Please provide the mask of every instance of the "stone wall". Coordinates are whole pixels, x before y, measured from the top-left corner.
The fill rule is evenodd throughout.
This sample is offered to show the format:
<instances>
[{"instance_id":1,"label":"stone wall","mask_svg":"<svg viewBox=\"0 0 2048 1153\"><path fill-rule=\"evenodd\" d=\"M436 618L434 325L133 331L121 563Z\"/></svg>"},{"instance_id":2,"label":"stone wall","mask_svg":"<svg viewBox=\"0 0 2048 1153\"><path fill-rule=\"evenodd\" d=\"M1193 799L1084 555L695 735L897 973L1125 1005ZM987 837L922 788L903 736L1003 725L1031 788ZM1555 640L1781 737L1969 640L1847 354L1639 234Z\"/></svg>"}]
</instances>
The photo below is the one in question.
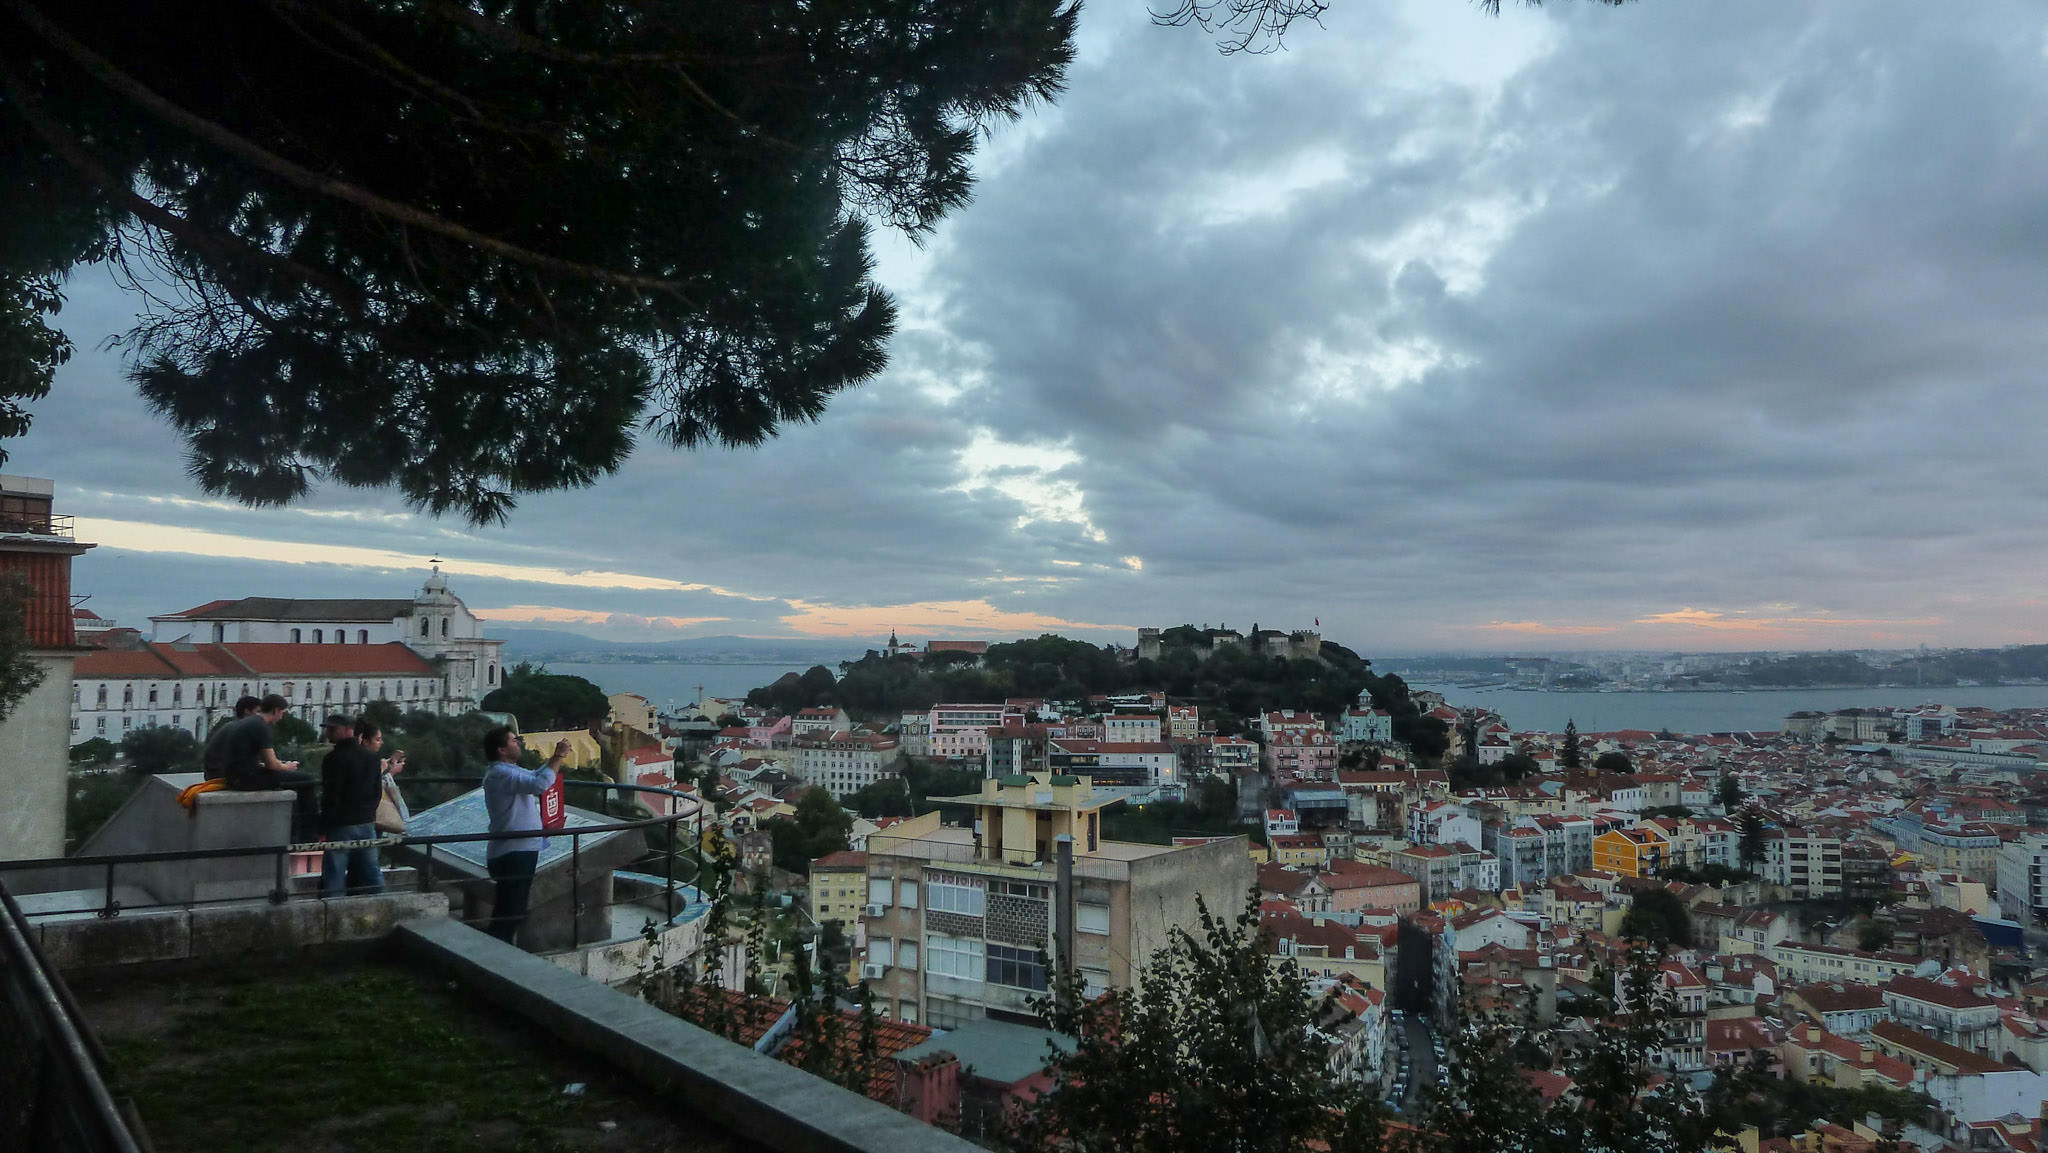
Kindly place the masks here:
<instances>
[{"instance_id":1,"label":"stone wall","mask_svg":"<svg viewBox=\"0 0 2048 1153\"><path fill-rule=\"evenodd\" d=\"M60 856L64 853L65 820L74 654L43 651L35 653L33 658L46 674L43 683L19 702L0 728L0 846L0 859L29 859Z\"/></svg>"},{"instance_id":2,"label":"stone wall","mask_svg":"<svg viewBox=\"0 0 2048 1153\"><path fill-rule=\"evenodd\" d=\"M448 903L443 893L401 893L273 903L263 901L131 912L107 919L91 915L31 921L50 963L61 970L156 962L289 956L311 948L379 940L401 924L427 919L447 919Z\"/></svg>"}]
</instances>

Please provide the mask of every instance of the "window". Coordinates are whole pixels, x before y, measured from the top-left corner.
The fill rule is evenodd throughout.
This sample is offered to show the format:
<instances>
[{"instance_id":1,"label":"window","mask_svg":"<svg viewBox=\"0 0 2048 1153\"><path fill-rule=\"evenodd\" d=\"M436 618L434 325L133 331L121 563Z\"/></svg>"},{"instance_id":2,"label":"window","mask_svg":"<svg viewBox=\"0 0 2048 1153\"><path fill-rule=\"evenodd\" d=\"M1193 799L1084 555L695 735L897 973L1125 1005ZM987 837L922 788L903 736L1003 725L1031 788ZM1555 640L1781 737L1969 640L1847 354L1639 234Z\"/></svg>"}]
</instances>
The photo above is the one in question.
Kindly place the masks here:
<instances>
[{"instance_id":1,"label":"window","mask_svg":"<svg viewBox=\"0 0 2048 1153\"><path fill-rule=\"evenodd\" d=\"M888 877L870 878L868 882L868 904L886 906L890 905L892 882Z\"/></svg>"},{"instance_id":2,"label":"window","mask_svg":"<svg viewBox=\"0 0 2048 1153\"><path fill-rule=\"evenodd\" d=\"M102 716L96 719L96 731L101 734L105 733L107 728L106 723L106 718Z\"/></svg>"},{"instance_id":3,"label":"window","mask_svg":"<svg viewBox=\"0 0 2048 1153\"><path fill-rule=\"evenodd\" d=\"M369 635L367 630L358 630L358 635L357 644L369 644Z\"/></svg>"},{"instance_id":4,"label":"window","mask_svg":"<svg viewBox=\"0 0 2048 1153\"><path fill-rule=\"evenodd\" d=\"M953 977L964 980L980 982L984 975L984 943L979 940L954 938L938 935L928 935L925 940L925 969L927 973Z\"/></svg>"},{"instance_id":5,"label":"window","mask_svg":"<svg viewBox=\"0 0 2048 1153\"><path fill-rule=\"evenodd\" d=\"M980 880L935 875L927 884L928 909L934 912L943 912L975 917L985 916L985 893Z\"/></svg>"},{"instance_id":6,"label":"window","mask_svg":"<svg viewBox=\"0 0 2048 1153\"><path fill-rule=\"evenodd\" d=\"M487 679L487 683L491 685L495 686L497 682L497 668L495 664L488 666Z\"/></svg>"},{"instance_id":7,"label":"window","mask_svg":"<svg viewBox=\"0 0 2048 1153\"><path fill-rule=\"evenodd\" d=\"M290 631L290 639L291 643L301 643L302 639L302 634L300 629L295 628Z\"/></svg>"},{"instance_id":8,"label":"window","mask_svg":"<svg viewBox=\"0 0 2048 1153\"><path fill-rule=\"evenodd\" d=\"M151 706L155 706L158 702L158 689L154 684L147 690L147 703Z\"/></svg>"},{"instance_id":9,"label":"window","mask_svg":"<svg viewBox=\"0 0 2048 1153\"><path fill-rule=\"evenodd\" d=\"M338 644L346 644L346 639L345 630L341 629L336 629L333 638L333 643Z\"/></svg>"},{"instance_id":10,"label":"window","mask_svg":"<svg viewBox=\"0 0 2048 1153\"><path fill-rule=\"evenodd\" d=\"M225 639L225 624L215 624L212 628L212 637L214 643L224 643Z\"/></svg>"},{"instance_id":11,"label":"window","mask_svg":"<svg viewBox=\"0 0 2048 1153\"><path fill-rule=\"evenodd\" d=\"M132 728L133 724L133 717L125 714L122 719L122 728L125 730Z\"/></svg>"},{"instance_id":12,"label":"window","mask_svg":"<svg viewBox=\"0 0 2048 1153\"><path fill-rule=\"evenodd\" d=\"M172 700L171 702L174 707L181 706L183 702L182 684L174 684L172 690Z\"/></svg>"},{"instance_id":13,"label":"window","mask_svg":"<svg viewBox=\"0 0 2048 1153\"><path fill-rule=\"evenodd\" d=\"M983 1014L979 1006L940 998L928 998L926 1023L936 1029L955 1029L981 1018ZM903 1005L915 1009L915 1002L905 1001Z\"/></svg>"},{"instance_id":14,"label":"window","mask_svg":"<svg viewBox=\"0 0 2048 1153\"><path fill-rule=\"evenodd\" d=\"M100 708L106 708L108 700L108 692L106 686L103 684L97 687L96 698L96 706Z\"/></svg>"},{"instance_id":15,"label":"window","mask_svg":"<svg viewBox=\"0 0 2048 1153\"><path fill-rule=\"evenodd\" d=\"M431 624L430 620L423 618L420 623L420 637L429 637Z\"/></svg>"},{"instance_id":16,"label":"window","mask_svg":"<svg viewBox=\"0 0 2048 1153\"><path fill-rule=\"evenodd\" d=\"M992 983L1014 987L1042 991L1047 988L1046 971L1038 952L999 944L988 944L986 958L987 980Z\"/></svg>"},{"instance_id":17,"label":"window","mask_svg":"<svg viewBox=\"0 0 2048 1153\"><path fill-rule=\"evenodd\" d=\"M1107 906L1080 904L1077 908L1077 918L1076 925L1078 932L1105 935L1110 934L1110 911Z\"/></svg>"},{"instance_id":18,"label":"window","mask_svg":"<svg viewBox=\"0 0 2048 1153\"><path fill-rule=\"evenodd\" d=\"M173 714L171 724L175 727L182 727L182 714Z\"/></svg>"},{"instance_id":19,"label":"window","mask_svg":"<svg viewBox=\"0 0 2048 1153\"><path fill-rule=\"evenodd\" d=\"M314 629L312 633L312 643L317 644L324 642L324 637L323 630L319 629Z\"/></svg>"},{"instance_id":20,"label":"window","mask_svg":"<svg viewBox=\"0 0 2048 1153\"><path fill-rule=\"evenodd\" d=\"M899 904L906 909L914 909L918 907L918 883L914 880L905 879L899 883Z\"/></svg>"},{"instance_id":21,"label":"window","mask_svg":"<svg viewBox=\"0 0 2048 1153\"><path fill-rule=\"evenodd\" d=\"M901 1021L913 1024L917 1023L918 1019L917 1004L915 1000L907 999L899 1002L898 1016Z\"/></svg>"},{"instance_id":22,"label":"window","mask_svg":"<svg viewBox=\"0 0 2048 1153\"><path fill-rule=\"evenodd\" d=\"M449 620L443 617L440 623L440 634L443 639L449 636Z\"/></svg>"},{"instance_id":23,"label":"window","mask_svg":"<svg viewBox=\"0 0 2048 1153\"><path fill-rule=\"evenodd\" d=\"M71 720L71 731L75 733L81 730L81 720L74 716Z\"/></svg>"},{"instance_id":24,"label":"window","mask_svg":"<svg viewBox=\"0 0 2048 1153\"><path fill-rule=\"evenodd\" d=\"M867 959L869 963L884 966L891 966L895 964L893 941L889 938L871 938L867 948Z\"/></svg>"},{"instance_id":25,"label":"window","mask_svg":"<svg viewBox=\"0 0 2048 1153\"><path fill-rule=\"evenodd\" d=\"M897 964L902 968L914 970L918 967L918 947L915 939L904 939L900 944L897 957Z\"/></svg>"}]
</instances>

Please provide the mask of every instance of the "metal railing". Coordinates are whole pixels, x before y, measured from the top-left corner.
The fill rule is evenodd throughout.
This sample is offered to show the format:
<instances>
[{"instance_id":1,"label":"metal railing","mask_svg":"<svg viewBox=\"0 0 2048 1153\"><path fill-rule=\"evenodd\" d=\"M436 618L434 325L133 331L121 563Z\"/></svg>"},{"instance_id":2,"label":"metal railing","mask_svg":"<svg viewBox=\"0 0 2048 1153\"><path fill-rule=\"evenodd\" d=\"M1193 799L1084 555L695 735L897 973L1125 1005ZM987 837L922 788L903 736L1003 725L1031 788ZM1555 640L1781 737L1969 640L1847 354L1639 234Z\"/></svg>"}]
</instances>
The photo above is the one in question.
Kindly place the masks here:
<instances>
[{"instance_id":1,"label":"metal railing","mask_svg":"<svg viewBox=\"0 0 2048 1153\"><path fill-rule=\"evenodd\" d=\"M586 836L662 828L664 836L662 855L664 925L676 921L679 883L675 876L679 825L690 825L695 856L692 883L703 871L703 825L707 806L692 794L662 787L564 778L564 787L654 794L691 801L694 811L558 829L424 835L394 834L364 841L291 843L272 845L0 861L0 885L10 874L83 869L101 871L98 903L67 908L38 908L37 917L92 913L101 918L114 918L131 909L184 908L251 900L247 894L199 899L156 901L125 906L117 897L120 869L150 864L269 857L274 860L275 884L268 897L276 905L297 899L319 899L321 893L293 894L290 866L293 856L359 847L423 849L426 864L418 870L420 892L435 892L434 851L437 846L491 841L569 838L570 842L571 950L582 947L582 840ZM481 785L481 777L419 777L407 782L422 785Z\"/></svg>"},{"instance_id":2,"label":"metal railing","mask_svg":"<svg viewBox=\"0 0 2048 1153\"><path fill-rule=\"evenodd\" d=\"M108 1089L101 1071L106 1060L66 987L41 952L37 938L12 895L0 886L0 992L0 1080L0 1148L53 1153L139 1153L142 1148Z\"/></svg>"},{"instance_id":3,"label":"metal railing","mask_svg":"<svg viewBox=\"0 0 2048 1153\"><path fill-rule=\"evenodd\" d=\"M75 534L75 521L72 515L41 512L0 512L0 534L51 536L72 540Z\"/></svg>"}]
</instances>

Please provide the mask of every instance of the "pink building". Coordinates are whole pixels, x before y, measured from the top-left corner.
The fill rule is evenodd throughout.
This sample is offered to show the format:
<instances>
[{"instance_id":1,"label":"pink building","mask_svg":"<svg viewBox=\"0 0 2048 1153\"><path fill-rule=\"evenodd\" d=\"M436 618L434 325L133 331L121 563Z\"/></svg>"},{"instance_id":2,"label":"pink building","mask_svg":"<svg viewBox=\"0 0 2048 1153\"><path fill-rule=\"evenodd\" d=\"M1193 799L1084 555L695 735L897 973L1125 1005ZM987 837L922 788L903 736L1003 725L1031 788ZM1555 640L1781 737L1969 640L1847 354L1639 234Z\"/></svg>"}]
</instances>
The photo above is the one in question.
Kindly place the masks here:
<instances>
[{"instance_id":1,"label":"pink building","mask_svg":"<svg viewBox=\"0 0 2048 1153\"><path fill-rule=\"evenodd\" d=\"M1338 741L1326 731L1306 729L1287 729L1274 734L1265 745L1263 764L1267 771L1276 775L1288 773L1302 780L1334 780L1339 754Z\"/></svg>"}]
</instances>

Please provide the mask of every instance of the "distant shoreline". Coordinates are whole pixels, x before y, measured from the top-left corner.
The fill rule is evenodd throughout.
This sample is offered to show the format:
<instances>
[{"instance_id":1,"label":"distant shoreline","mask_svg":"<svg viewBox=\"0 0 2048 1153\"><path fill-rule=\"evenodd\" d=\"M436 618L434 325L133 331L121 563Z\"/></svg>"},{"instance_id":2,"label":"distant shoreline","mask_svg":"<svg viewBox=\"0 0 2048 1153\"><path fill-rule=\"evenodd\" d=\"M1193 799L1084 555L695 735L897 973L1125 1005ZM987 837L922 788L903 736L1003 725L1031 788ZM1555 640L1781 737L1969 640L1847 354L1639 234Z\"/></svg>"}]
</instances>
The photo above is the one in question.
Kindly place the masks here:
<instances>
[{"instance_id":1,"label":"distant shoreline","mask_svg":"<svg viewBox=\"0 0 2048 1153\"><path fill-rule=\"evenodd\" d=\"M1601 693L1613 695L1708 694L1714 693L1737 694L1782 692L1845 691L1869 690L1876 691L1945 690L1987 688L2023 688L2048 686L2048 681L2035 680L1984 682L1973 684L1838 683L1798 685L1635 688L1550 688L1504 685L1455 685L1450 682L1417 679L1410 684L1448 685L1464 692L1497 691L1544 694L1590 694ZM1407 674L1397 674L1409 681Z\"/></svg>"}]
</instances>

